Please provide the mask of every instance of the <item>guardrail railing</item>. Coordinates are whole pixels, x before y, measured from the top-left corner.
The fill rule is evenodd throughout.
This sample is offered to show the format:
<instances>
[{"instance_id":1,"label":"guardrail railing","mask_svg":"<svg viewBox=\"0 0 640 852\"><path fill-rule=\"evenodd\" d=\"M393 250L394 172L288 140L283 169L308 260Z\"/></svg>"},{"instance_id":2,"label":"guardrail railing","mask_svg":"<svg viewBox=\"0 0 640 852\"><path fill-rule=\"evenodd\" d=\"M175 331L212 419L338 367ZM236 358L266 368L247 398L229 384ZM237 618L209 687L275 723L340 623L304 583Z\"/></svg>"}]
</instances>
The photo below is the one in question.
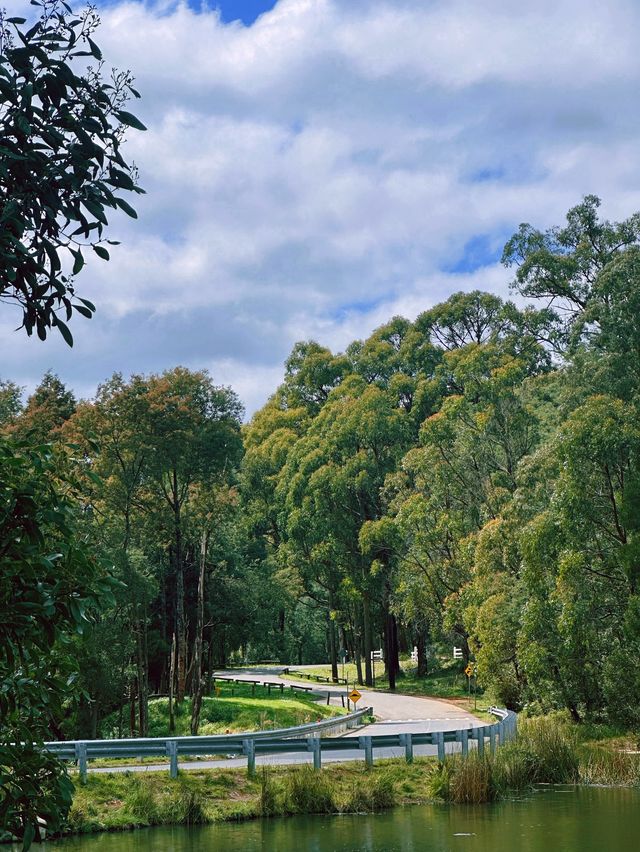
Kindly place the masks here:
<instances>
[{"instance_id":1,"label":"guardrail railing","mask_svg":"<svg viewBox=\"0 0 640 852\"><path fill-rule=\"evenodd\" d=\"M296 738L317 738L330 733L337 733L356 726L363 717L371 713L371 708L363 708L356 712L290 728L205 736L187 736L179 737L114 739L50 742L45 743L45 748L63 760L77 761L81 780L86 780L88 760L103 758L137 758L150 756L169 757L171 777L176 777L178 756L214 755L232 753L248 754L252 743L265 740L283 743L289 743Z\"/></svg>"},{"instance_id":2,"label":"guardrail railing","mask_svg":"<svg viewBox=\"0 0 640 852\"><path fill-rule=\"evenodd\" d=\"M45 743L45 748L64 760L77 761L81 782L86 780L89 760L100 758L146 757L150 756L169 757L169 769L172 779L178 775L178 756L189 756L241 754L247 756L247 767L250 775L254 774L256 754L312 753L314 767L320 769L323 753L351 751L356 750L362 752L367 765L373 765L374 750L384 748L403 748L407 762L412 762L414 745L436 745L439 760L445 760L446 743L459 743L463 756L468 754L470 742L475 741L479 755L484 753L487 741L492 754L497 746L515 737L517 732L517 714L501 708L491 707L489 711L501 721L487 725L450 731L407 733L339 738L322 738L322 734L341 726L351 728L372 711L366 708L351 714L295 728L227 735L163 738L143 738L123 740L96 740Z\"/></svg>"}]
</instances>

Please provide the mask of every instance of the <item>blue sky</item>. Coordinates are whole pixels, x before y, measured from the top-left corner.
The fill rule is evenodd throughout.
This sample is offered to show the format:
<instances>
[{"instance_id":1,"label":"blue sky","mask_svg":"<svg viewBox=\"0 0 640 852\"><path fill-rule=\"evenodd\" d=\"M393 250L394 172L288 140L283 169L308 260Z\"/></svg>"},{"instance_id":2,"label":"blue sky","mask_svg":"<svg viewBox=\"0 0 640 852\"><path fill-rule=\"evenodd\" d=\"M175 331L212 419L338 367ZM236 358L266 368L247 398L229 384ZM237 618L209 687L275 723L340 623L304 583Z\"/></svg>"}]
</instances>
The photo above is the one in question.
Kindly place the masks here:
<instances>
[{"instance_id":1,"label":"blue sky","mask_svg":"<svg viewBox=\"0 0 640 852\"><path fill-rule=\"evenodd\" d=\"M77 281L78 292L99 307L95 320L74 320L75 348L70 352L59 339L40 343L14 331L20 317L3 306L0 312L0 375L32 388L46 369L53 369L82 396L92 396L98 383L117 370L123 373L161 371L177 364L209 370L216 381L233 384L251 413L267 399L283 376L283 363L296 340L313 338L337 351L398 313L411 318L457 290L486 289L508 297L511 272L498 263L503 243L521 221L551 227L587 192L603 197L603 215L620 220L640 208L640 115L634 108L640 83L640 5L634 0L584 4L584 0L542 0L526 5L504 0L240 0L188 4L165 0L111 0L101 5L102 24L95 36L109 65L132 70L143 99L131 106L150 129L128 135L125 151L137 164L147 195L137 200L138 221L114 214L109 236L120 241L108 265L93 257ZM4 0L10 11L24 10L25 0Z\"/></svg>"},{"instance_id":2,"label":"blue sky","mask_svg":"<svg viewBox=\"0 0 640 852\"><path fill-rule=\"evenodd\" d=\"M241 20L246 26L250 26L262 13L269 11L276 5L277 0L219 0L215 4L220 10L223 22L230 22L236 20ZM193 0L191 0L191 5L196 8L201 7Z\"/></svg>"}]
</instances>

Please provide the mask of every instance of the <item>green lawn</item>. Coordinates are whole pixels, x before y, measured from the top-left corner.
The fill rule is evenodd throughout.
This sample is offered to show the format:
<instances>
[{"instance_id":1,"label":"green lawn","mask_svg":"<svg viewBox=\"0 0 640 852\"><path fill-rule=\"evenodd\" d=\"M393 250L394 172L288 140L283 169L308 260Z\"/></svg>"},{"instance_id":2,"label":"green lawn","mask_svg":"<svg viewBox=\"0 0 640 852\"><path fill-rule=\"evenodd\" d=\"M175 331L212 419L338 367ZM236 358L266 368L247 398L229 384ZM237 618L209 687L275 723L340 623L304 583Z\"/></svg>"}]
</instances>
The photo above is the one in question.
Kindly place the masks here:
<instances>
[{"instance_id":1,"label":"green lawn","mask_svg":"<svg viewBox=\"0 0 640 852\"><path fill-rule=\"evenodd\" d=\"M231 684L219 681L220 694L203 698L199 734L204 735L285 728L312 722L345 712L341 708L314 701L306 695L283 693L272 689L270 696L264 687L256 686L255 695L250 684ZM149 701L149 737L169 737L169 703L167 698L160 698ZM180 704L175 706L176 736L190 735L191 698L187 698ZM102 723L103 736L117 736L117 714L113 714Z\"/></svg>"}]
</instances>

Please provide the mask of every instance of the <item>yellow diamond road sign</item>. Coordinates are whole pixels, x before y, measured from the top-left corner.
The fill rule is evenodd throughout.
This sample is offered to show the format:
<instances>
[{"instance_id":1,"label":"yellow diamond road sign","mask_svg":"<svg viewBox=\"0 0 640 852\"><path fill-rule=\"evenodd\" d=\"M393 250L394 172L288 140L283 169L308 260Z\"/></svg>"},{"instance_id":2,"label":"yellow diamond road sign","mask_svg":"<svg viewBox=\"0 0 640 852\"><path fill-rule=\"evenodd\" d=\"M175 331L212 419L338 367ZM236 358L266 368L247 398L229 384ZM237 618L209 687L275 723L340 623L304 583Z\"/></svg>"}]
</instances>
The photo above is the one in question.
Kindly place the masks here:
<instances>
[{"instance_id":1,"label":"yellow diamond road sign","mask_svg":"<svg viewBox=\"0 0 640 852\"><path fill-rule=\"evenodd\" d=\"M355 704L362 697L360 692L356 689L355 688L349 693L348 698Z\"/></svg>"},{"instance_id":2,"label":"yellow diamond road sign","mask_svg":"<svg viewBox=\"0 0 640 852\"><path fill-rule=\"evenodd\" d=\"M468 664L465 669L465 674L469 677L473 676L474 671L474 667L470 664Z\"/></svg>"}]
</instances>

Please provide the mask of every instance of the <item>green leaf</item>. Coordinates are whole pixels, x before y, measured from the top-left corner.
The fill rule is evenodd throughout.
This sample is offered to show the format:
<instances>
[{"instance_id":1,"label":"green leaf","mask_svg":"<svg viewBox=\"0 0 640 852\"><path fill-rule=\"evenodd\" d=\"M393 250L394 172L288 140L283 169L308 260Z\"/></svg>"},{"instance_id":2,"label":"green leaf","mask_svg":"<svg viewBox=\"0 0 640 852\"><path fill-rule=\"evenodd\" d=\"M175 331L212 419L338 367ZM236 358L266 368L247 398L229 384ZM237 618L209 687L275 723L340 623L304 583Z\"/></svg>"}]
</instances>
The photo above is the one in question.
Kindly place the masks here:
<instances>
[{"instance_id":1,"label":"green leaf","mask_svg":"<svg viewBox=\"0 0 640 852\"><path fill-rule=\"evenodd\" d=\"M99 245L93 245L93 249L98 256L103 259L108 261L110 258L109 252L103 247Z\"/></svg>"},{"instance_id":2,"label":"green leaf","mask_svg":"<svg viewBox=\"0 0 640 852\"><path fill-rule=\"evenodd\" d=\"M127 202L120 198L116 197L115 200L117 205L121 209L128 215L132 218L137 219L138 217L137 213L134 208L130 206Z\"/></svg>"},{"instance_id":3,"label":"green leaf","mask_svg":"<svg viewBox=\"0 0 640 852\"><path fill-rule=\"evenodd\" d=\"M74 257L74 264L72 272L73 275L77 275L81 271L83 267L85 262L81 251L77 251L72 249L71 252Z\"/></svg>"},{"instance_id":4,"label":"green leaf","mask_svg":"<svg viewBox=\"0 0 640 852\"><path fill-rule=\"evenodd\" d=\"M101 60L102 58L102 53L100 49L91 38L87 37L87 40L89 44L91 49L91 53L96 59Z\"/></svg>"},{"instance_id":5,"label":"green leaf","mask_svg":"<svg viewBox=\"0 0 640 852\"><path fill-rule=\"evenodd\" d=\"M116 111L117 118L124 124L133 128L144 131L147 130L146 126L136 117L132 114L124 110Z\"/></svg>"},{"instance_id":6,"label":"green leaf","mask_svg":"<svg viewBox=\"0 0 640 852\"><path fill-rule=\"evenodd\" d=\"M67 325L61 320L57 317L55 317L54 325L58 328L63 338L69 347L73 347L73 338L71 333Z\"/></svg>"}]
</instances>

